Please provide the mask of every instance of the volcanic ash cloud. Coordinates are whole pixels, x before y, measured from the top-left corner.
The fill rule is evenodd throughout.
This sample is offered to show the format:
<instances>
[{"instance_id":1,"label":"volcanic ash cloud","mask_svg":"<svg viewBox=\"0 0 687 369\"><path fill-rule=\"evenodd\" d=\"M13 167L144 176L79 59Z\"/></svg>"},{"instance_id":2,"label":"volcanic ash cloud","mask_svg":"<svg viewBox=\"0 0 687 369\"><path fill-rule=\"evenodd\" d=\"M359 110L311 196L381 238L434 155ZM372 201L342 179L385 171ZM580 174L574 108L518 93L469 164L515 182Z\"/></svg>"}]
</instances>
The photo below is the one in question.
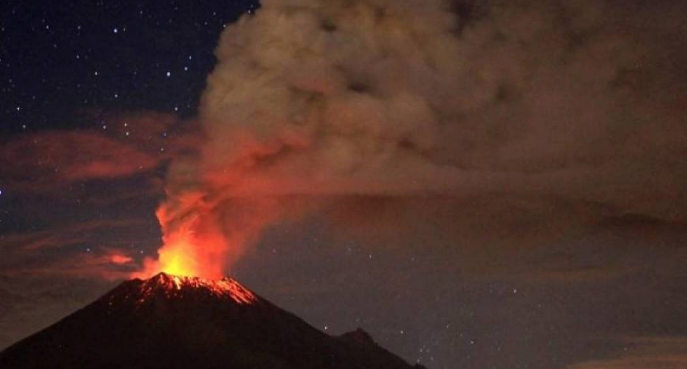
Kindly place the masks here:
<instances>
[{"instance_id":1,"label":"volcanic ash cloud","mask_svg":"<svg viewBox=\"0 0 687 369\"><path fill-rule=\"evenodd\" d=\"M283 199L293 195L322 197L329 195L405 196L434 194L463 196L490 192L561 196L608 204L624 211L649 213L660 217L684 217L675 204L686 202L678 195L687 177L674 158L685 154L685 131L666 91L676 91L669 80L657 78L657 68L646 67L666 62L652 56L652 50L612 16L613 2L501 1L465 3L419 0L266 0L256 16L247 16L225 30L216 53L218 60L203 97L200 116L206 140L198 155L175 162L168 177L168 199L158 212L167 241L182 232L191 243L189 259L214 262L214 272L238 259L265 226L287 214Z\"/></svg>"}]
</instances>

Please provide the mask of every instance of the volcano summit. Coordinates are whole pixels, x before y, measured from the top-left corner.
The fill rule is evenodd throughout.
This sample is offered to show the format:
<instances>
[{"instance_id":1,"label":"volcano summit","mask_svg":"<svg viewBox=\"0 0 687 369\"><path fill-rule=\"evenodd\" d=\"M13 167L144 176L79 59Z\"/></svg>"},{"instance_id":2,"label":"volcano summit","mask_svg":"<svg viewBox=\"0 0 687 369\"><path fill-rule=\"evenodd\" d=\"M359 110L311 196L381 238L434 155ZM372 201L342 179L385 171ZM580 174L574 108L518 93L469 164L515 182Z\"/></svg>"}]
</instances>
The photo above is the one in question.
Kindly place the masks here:
<instances>
[{"instance_id":1,"label":"volcano summit","mask_svg":"<svg viewBox=\"0 0 687 369\"><path fill-rule=\"evenodd\" d=\"M294 315L283 310L229 278L210 280L193 277L174 276L161 273L147 280L135 279L123 283L96 301L48 328L19 342L0 353L0 369L66 368L75 369L153 368L293 369L399 369L422 368L418 365L413 367L373 342L369 335L361 330L334 337L321 332Z\"/></svg>"}]
</instances>

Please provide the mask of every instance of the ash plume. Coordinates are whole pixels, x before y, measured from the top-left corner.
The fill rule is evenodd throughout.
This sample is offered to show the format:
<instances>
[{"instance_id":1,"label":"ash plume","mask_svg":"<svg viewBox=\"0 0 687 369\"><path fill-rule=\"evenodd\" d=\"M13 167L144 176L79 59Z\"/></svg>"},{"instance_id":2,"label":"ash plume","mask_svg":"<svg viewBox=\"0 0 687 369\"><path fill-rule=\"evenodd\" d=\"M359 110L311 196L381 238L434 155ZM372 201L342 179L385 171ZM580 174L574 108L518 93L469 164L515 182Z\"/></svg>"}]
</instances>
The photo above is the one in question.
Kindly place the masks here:
<instances>
[{"instance_id":1,"label":"ash plume","mask_svg":"<svg viewBox=\"0 0 687 369\"><path fill-rule=\"evenodd\" d=\"M168 177L168 199L159 211L166 239L183 230L194 238L214 240L194 242L194 259L214 261L216 271L237 260L267 225L293 212L285 199L291 196L322 197L356 195L400 197L422 195L467 196L493 193L556 196L604 204L623 212L648 214L666 219L685 219L686 200L683 193L687 172L681 160L687 153L687 135L679 96L685 96L685 88L668 75L687 77L679 24L651 25L650 14L629 10L611 1L492 1L452 2L436 0L265 0L255 16L246 16L225 30L216 51L218 63L208 79L199 114L206 140L197 156L174 162ZM675 50L660 50L648 41L661 34ZM633 1L631 7L641 8L642 1Z\"/></svg>"}]
</instances>

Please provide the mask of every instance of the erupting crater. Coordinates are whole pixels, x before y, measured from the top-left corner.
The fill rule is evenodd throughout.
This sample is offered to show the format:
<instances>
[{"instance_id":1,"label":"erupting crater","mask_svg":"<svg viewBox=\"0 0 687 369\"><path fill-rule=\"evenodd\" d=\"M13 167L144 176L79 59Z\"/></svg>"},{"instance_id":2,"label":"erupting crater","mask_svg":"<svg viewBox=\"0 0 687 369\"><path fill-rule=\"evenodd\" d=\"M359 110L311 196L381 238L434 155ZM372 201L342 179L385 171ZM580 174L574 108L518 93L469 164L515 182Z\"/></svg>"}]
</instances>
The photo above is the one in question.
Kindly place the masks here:
<instances>
[{"instance_id":1,"label":"erupting crater","mask_svg":"<svg viewBox=\"0 0 687 369\"><path fill-rule=\"evenodd\" d=\"M187 296L202 294L218 298L228 298L239 304L253 304L258 300L255 294L232 278L226 277L216 280L208 279L197 277L171 275L164 273L160 273L155 276L146 280L138 280L141 282L134 294L138 302L142 303L149 299L162 293L168 298L183 298Z\"/></svg>"}]
</instances>

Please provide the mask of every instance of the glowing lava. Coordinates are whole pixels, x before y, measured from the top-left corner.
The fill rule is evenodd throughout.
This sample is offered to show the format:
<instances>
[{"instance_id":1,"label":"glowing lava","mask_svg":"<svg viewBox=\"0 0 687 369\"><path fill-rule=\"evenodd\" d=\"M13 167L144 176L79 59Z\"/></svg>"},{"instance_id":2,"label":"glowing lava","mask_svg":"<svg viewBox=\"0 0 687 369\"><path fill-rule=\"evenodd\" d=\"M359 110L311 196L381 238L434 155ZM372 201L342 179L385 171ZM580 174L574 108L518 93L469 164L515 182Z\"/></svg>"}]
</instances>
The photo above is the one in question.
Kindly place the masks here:
<instances>
[{"instance_id":1,"label":"glowing lava","mask_svg":"<svg viewBox=\"0 0 687 369\"><path fill-rule=\"evenodd\" d=\"M275 202L268 199L243 199L233 198L229 201L221 202L202 192L188 191L181 193L169 193L167 201L160 206L156 213L163 233L163 244L155 257L144 259L142 271L133 273L131 277L145 279L163 272L173 275L199 277L212 280L221 279L229 267L244 255L246 248L258 239L261 232L273 219L277 219L280 213Z\"/></svg>"},{"instance_id":2,"label":"glowing lava","mask_svg":"<svg viewBox=\"0 0 687 369\"><path fill-rule=\"evenodd\" d=\"M147 278L153 275L163 272L172 275L190 277L200 277L210 279L220 279L222 276L222 260L219 255L214 255L206 251L215 249L214 244L209 241L200 242L193 234L185 232L180 232L164 237L164 246L158 250L158 260L146 259L143 271L134 275L134 277L143 278ZM214 242L222 242L222 240L217 240Z\"/></svg>"},{"instance_id":3,"label":"glowing lava","mask_svg":"<svg viewBox=\"0 0 687 369\"><path fill-rule=\"evenodd\" d=\"M221 298L228 298L241 305L255 304L258 300L256 295L236 281L227 277L215 280L211 280L202 278L171 275L165 273L161 273L145 281L139 286L136 294L127 297L136 300L136 304L142 304L151 299L161 294L167 298L183 298L190 295L199 293Z\"/></svg>"},{"instance_id":4,"label":"glowing lava","mask_svg":"<svg viewBox=\"0 0 687 369\"><path fill-rule=\"evenodd\" d=\"M160 271L173 275L186 276L197 276L201 274L201 270L200 270L194 254L195 246L187 240L182 239L174 242L167 243L166 246L159 250L159 257Z\"/></svg>"},{"instance_id":5,"label":"glowing lava","mask_svg":"<svg viewBox=\"0 0 687 369\"><path fill-rule=\"evenodd\" d=\"M214 220L200 213L194 213L177 219L177 214L170 214L170 208L164 205L158 209L156 214L161 225L163 233L163 245L158 251L158 259L146 258L144 262L143 270L132 275L136 278L149 278L160 273L165 273L178 276L197 277L213 280L222 278L226 255L230 248L224 236Z\"/></svg>"}]
</instances>

